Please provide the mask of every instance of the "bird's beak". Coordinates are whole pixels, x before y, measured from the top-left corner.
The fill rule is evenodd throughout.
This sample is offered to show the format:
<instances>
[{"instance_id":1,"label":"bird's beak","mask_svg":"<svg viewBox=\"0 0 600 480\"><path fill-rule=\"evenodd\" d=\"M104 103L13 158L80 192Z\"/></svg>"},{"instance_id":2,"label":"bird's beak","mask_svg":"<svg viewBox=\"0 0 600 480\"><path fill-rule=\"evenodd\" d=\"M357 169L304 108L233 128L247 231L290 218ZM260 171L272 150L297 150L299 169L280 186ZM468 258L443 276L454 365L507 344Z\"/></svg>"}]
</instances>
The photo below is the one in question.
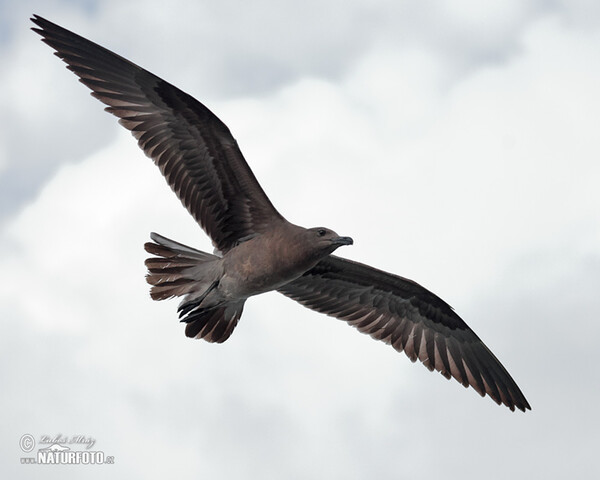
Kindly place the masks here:
<instances>
[{"instance_id":1,"label":"bird's beak","mask_svg":"<svg viewBox=\"0 0 600 480\"><path fill-rule=\"evenodd\" d=\"M332 243L336 245L342 246L345 245L352 245L354 240L350 237L345 236L341 236L332 239Z\"/></svg>"}]
</instances>

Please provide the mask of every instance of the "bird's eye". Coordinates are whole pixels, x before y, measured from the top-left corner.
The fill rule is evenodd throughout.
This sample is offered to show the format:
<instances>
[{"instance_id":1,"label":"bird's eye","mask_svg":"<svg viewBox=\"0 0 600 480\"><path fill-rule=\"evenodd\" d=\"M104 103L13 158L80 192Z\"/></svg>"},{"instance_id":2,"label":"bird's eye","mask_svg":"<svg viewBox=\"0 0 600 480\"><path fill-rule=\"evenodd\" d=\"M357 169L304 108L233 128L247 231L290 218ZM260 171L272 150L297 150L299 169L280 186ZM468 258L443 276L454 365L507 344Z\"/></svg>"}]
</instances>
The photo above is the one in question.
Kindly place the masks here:
<instances>
[{"instance_id":1,"label":"bird's eye","mask_svg":"<svg viewBox=\"0 0 600 480\"><path fill-rule=\"evenodd\" d=\"M320 229L316 231L318 232L317 233L319 237L321 237L325 236L326 232L326 230L324 229Z\"/></svg>"}]
</instances>

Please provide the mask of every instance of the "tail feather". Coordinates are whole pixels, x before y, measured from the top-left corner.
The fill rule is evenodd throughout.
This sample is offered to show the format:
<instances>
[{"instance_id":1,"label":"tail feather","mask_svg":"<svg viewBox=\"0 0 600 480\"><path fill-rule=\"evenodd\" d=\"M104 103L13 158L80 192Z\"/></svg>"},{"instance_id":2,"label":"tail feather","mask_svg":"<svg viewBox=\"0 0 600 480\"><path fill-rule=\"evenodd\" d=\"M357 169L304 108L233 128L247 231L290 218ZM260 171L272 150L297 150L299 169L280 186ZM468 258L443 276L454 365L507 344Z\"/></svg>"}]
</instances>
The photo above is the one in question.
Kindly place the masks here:
<instances>
[{"instance_id":1,"label":"tail feather","mask_svg":"<svg viewBox=\"0 0 600 480\"><path fill-rule=\"evenodd\" d=\"M202 288L202 278L209 263L219 259L215 256L189 247L152 232L151 237L155 243L149 242L144 245L146 252L157 256L146 259L145 264L148 269L147 281L152 287L150 293L153 300L162 300L178 296L189 294Z\"/></svg>"},{"instance_id":2,"label":"tail feather","mask_svg":"<svg viewBox=\"0 0 600 480\"><path fill-rule=\"evenodd\" d=\"M191 338L201 338L212 343L221 343L229 338L237 324L242 314L243 310L244 300L236 303L230 303L217 307L205 309L196 307L191 310L187 314L181 321L187 323L185 334Z\"/></svg>"},{"instance_id":3,"label":"tail feather","mask_svg":"<svg viewBox=\"0 0 600 480\"><path fill-rule=\"evenodd\" d=\"M148 242L146 245L153 249L153 251L147 250L150 253L168 258L174 256L183 256L192 259L196 259L200 260L205 259L210 259L216 256L193 248L167 238L159 234L152 232L150 236L155 243Z\"/></svg>"},{"instance_id":4,"label":"tail feather","mask_svg":"<svg viewBox=\"0 0 600 480\"><path fill-rule=\"evenodd\" d=\"M217 298L207 298L219 285L218 257L189 247L152 232L151 237L153 241L143 245L146 251L154 256L144 261L148 269L146 280L152 286L150 291L151 297L156 301L184 295L183 300L178 309L181 322L187 323L185 332L188 337L202 338L206 341L220 343L228 339L241 317L245 300L225 303Z\"/></svg>"}]
</instances>

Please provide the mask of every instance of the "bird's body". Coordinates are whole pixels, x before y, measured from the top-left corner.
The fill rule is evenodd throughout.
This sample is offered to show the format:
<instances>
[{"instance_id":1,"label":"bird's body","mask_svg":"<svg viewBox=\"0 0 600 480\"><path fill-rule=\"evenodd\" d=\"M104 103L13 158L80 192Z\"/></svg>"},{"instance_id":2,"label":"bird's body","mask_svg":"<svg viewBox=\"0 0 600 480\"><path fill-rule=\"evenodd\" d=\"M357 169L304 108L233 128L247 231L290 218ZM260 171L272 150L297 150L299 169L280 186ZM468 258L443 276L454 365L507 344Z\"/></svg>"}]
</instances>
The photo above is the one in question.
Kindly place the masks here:
<instances>
[{"instance_id":1,"label":"bird's body","mask_svg":"<svg viewBox=\"0 0 600 480\"><path fill-rule=\"evenodd\" d=\"M236 244L221 257L193 249L156 234L151 234L154 242L145 244L146 251L157 256L146 261L149 272L147 280L152 286L151 293L152 299L159 300L174 297L183 297L179 310L183 321L188 324L186 331L187 336L204 338L213 342L223 342L228 338L242 313L244 303L249 297L281 288L289 284L311 269L339 246L352 244L350 237L340 237L332 231L324 228L305 229L285 221L277 221L263 233L254 235Z\"/></svg>"},{"instance_id":2,"label":"bird's body","mask_svg":"<svg viewBox=\"0 0 600 480\"><path fill-rule=\"evenodd\" d=\"M35 30L91 91L93 96L107 105L106 110L119 118L119 123L132 132L142 150L153 160L185 207L211 238L218 254L205 253L155 234L145 248L152 256L146 262L152 298L158 300L182 296L179 312L181 320L187 324L185 335L213 342L224 342L235 329L247 298L275 289L307 307L345 321L359 330L406 353L412 361L420 360L425 366L493 398L497 403L526 411L530 406L517 385L495 356L447 303L420 285L408 279L332 255L339 246L352 244L352 239L321 227L307 229L288 222L273 206L251 171L228 127L202 104L173 85L106 49L38 16L34 16Z\"/></svg>"},{"instance_id":3,"label":"bird's body","mask_svg":"<svg viewBox=\"0 0 600 480\"><path fill-rule=\"evenodd\" d=\"M308 229L294 225L288 222L282 222L266 232L242 242L226 253L223 259L223 264L228 283L232 291L236 291L240 295L251 296L277 289L299 277L340 246L350 244L352 240L347 237L339 237L335 233L323 228Z\"/></svg>"}]
</instances>

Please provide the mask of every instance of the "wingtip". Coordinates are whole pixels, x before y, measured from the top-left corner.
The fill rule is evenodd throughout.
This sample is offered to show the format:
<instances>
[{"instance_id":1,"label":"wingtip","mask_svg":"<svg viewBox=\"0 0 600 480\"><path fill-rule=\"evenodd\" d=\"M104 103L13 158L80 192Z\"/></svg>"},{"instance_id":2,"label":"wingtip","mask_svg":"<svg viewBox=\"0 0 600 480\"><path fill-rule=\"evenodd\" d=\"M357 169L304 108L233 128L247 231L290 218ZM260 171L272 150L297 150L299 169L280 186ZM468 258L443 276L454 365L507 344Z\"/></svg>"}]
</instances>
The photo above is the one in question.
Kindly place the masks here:
<instances>
[{"instance_id":1,"label":"wingtip","mask_svg":"<svg viewBox=\"0 0 600 480\"><path fill-rule=\"evenodd\" d=\"M35 25L31 27L32 31L41 36L44 37L42 40L47 43L46 38L50 27L60 29L61 27L40 16L34 13L30 19Z\"/></svg>"},{"instance_id":2,"label":"wingtip","mask_svg":"<svg viewBox=\"0 0 600 480\"><path fill-rule=\"evenodd\" d=\"M43 35L43 29L38 27L42 27L41 23L44 19L41 17L35 14L33 14L31 18L30 16L30 21L34 23L36 25L29 28L33 31L39 35Z\"/></svg>"},{"instance_id":3,"label":"wingtip","mask_svg":"<svg viewBox=\"0 0 600 480\"><path fill-rule=\"evenodd\" d=\"M527 410L531 410L531 406L522 393L519 388L518 392L510 391L507 392L509 396L507 397L503 394L500 399L496 399L489 395L498 405L503 405L509 408L513 412L517 409L525 413ZM515 387L518 388L515 383Z\"/></svg>"},{"instance_id":4,"label":"wingtip","mask_svg":"<svg viewBox=\"0 0 600 480\"><path fill-rule=\"evenodd\" d=\"M531 411L532 409L529 403L524 398L524 403L521 403L516 407L520 410L525 413L527 412L527 410Z\"/></svg>"},{"instance_id":5,"label":"wingtip","mask_svg":"<svg viewBox=\"0 0 600 480\"><path fill-rule=\"evenodd\" d=\"M46 19L36 14L32 14L31 18L30 16L30 21L31 21L36 25L43 28L43 23L50 23ZM33 31L39 31L35 27L31 27Z\"/></svg>"}]
</instances>

